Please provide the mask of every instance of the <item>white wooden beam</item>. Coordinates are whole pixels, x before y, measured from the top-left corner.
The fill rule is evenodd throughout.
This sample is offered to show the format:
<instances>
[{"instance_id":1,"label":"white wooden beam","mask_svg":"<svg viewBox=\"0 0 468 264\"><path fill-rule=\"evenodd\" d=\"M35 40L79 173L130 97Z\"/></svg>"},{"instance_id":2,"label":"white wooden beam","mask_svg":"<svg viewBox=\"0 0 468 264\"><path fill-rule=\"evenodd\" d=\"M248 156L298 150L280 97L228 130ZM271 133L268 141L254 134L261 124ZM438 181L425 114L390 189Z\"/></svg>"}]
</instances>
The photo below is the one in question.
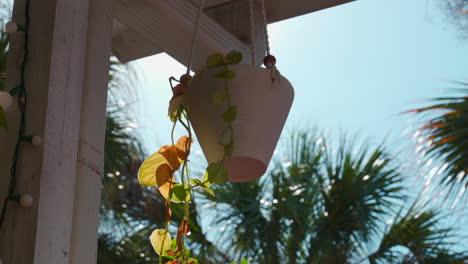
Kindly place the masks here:
<instances>
[{"instance_id":1,"label":"white wooden beam","mask_svg":"<svg viewBox=\"0 0 468 264\"><path fill-rule=\"evenodd\" d=\"M36 147L23 143L18 169L16 194L30 193L34 198L33 207L25 209L14 203L10 203L5 223L0 232L0 258L5 263L63 264L94 263L96 254L97 224L101 184L96 172L102 169L102 147L104 135L107 73L110 48L111 20L110 0L72 0L34 1L30 0L31 23L28 31L30 51L26 71L26 87L28 91L27 120L26 133L43 137L43 147ZM19 114L17 109L8 113L8 120L11 126L8 133L0 129L0 197L3 201L10 181L9 168L18 130ZM19 81L19 71L23 49L24 33L18 33L11 36L7 73L9 88L15 87ZM25 0L15 0L13 19L20 24L24 24ZM92 162L85 163L83 156Z\"/></svg>"},{"instance_id":2,"label":"white wooden beam","mask_svg":"<svg viewBox=\"0 0 468 264\"><path fill-rule=\"evenodd\" d=\"M267 11L267 17L268 23L272 23L291 18L306 14L328 8L356 0L292 0L288 1L282 0L265 0L265 7ZM249 0L206 0L206 11L225 7L248 1ZM253 0L258 3L261 0Z\"/></svg>"},{"instance_id":3,"label":"white wooden beam","mask_svg":"<svg viewBox=\"0 0 468 264\"><path fill-rule=\"evenodd\" d=\"M44 48L51 50L47 74L48 80L41 88L48 95L47 100L41 103L47 107L44 118L44 141L41 174L39 184L39 198L35 244L34 264L41 264L52 263L56 264L69 263L73 217L73 211L75 192L76 163L77 159L80 116L87 26L88 10L88 0L56 0L58 1L42 2L31 1L32 23L30 30L31 38L30 47L36 49ZM53 12L52 20L43 17L40 11ZM41 58L31 57L30 73L36 74L33 61ZM52 32L49 39L41 40L43 32L48 30ZM49 20L51 24L46 24L41 20ZM30 108L29 113L35 115ZM35 85L34 89L40 88Z\"/></svg>"},{"instance_id":4,"label":"white wooden beam","mask_svg":"<svg viewBox=\"0 0 468 264\"><path fill-rule=\"evenodd\" d=\"M111 46L112 20L112 0L89 1L87 39L86 44L85 65L81 111L78 159L75 186L73 221L70 255L70 264L96 263L97 257L97 240L102 182L104 166L104 151L106 120L106 112L109 65Z\"/></svg>"},{"instance_id":5,"label":"white wooden beam","mask_svg":"<svg viewBox=\"0 0 468 264\"><path fill-rule=\"evenodd\" d=\"M192 36L197 15L197 7L187 0L114 0L114 16L124 25L130 29L156 44L154 48L154 53L162 51L166 52L180 62L186 64L188 60ZM215 52L225 53L234 50L238 50L246 54L250 54L249 47L227 31L212 19L207 16L204 16L201 23L195 49L195 53L193 58L195 69L205 64L207 56ZM125 57L124 50L115 55ZM245 55L245 61L249 62L250 58ZM133 48L138 49L138 46Z\"/></svg>"},{"instance_id":6,"label":"white wooden beam","mask_svg":"<svg viewBox=\"0 0 468 264\"><path fill-rule=\"evenodd\" d=\"M121 31L112 38L112 54L118 58L120 62L124 63L144 57L149 56L163 52L163 49L159 48L159 45L152 40L137 32L130 29L126 29Z\"/></svg>"},{"instance_id":7,"label":"white wooden beam","mask_svg":"<svg viewBox=\"0 0 468 264\"><path fill-rule=\"evenodd\" d=\"M114 27L113 53L121 62L126 62L147 56L163 52L167 53L183 64L187 63L191 39L196 18L198 0L115 0L114 18L126 29L122 30L120 26ZM225 53L231 50L238 50L244 53L244 63L250 63L250 37L245 36L250 32L248 0L205 0L205 13L209 16L204 16L199 37L196 44L194 59L195 66L203 65L207 56L215 51ZM296 0L292 1L276 0L265 0L268 23L272 23L353 1L354 0ZM262 30L263 21L259 13L260 0L253 0L258 9L255 17L257 33L256 43L259 55L256 59L257 65L261 64L264 50Z\"/></svg>"}]
</instances>

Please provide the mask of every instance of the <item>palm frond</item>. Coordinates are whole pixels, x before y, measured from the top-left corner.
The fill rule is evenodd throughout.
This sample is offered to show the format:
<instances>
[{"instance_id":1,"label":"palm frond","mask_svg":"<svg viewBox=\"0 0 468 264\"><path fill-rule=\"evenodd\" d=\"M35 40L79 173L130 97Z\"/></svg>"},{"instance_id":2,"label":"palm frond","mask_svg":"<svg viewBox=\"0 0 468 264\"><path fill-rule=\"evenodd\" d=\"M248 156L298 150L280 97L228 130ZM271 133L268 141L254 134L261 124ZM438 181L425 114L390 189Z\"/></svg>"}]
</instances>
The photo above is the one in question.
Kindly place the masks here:
<instances>
[{"instance_id":1,"label":"palm frond","mask_svg":"<svg viewBox=\"0 0 468 264\"><path fill-rule=\"evenodd\" d=\"M425 114L430 116L425 118L424 125L419 128L423 142L427 146L426 153L424 158L426 161L432 159L440 161L444 164L445 170L439 180L442 185L449 189L449 192L453 194L452 198L463 195L468 185L468 96L464 96L440 98L434 99L435 104L431 106L417 109L409 111L419 114ZM468 89L460 89L459 91L468 95Z\"/></svg>"},{"instance_id":2,"label":"palm frond","mask_svg":"<svg viewBox=\"0 0 468 264\"><path fill-rule=\"evenodd\" d=\"M446 216L434 210L426 210L412 206L402 217L397 216L397 220L389 229L384 236L378 250L369 257L371 263L397 263L402 261L404 263L438 263L436 261L442 261L442 259L451 260L456 262L444 262L447 263L455 263L466 256L462 253L454 252L450 250L453 245L452 241L455 237L452 228L443 228L442 222ZM403 255L401 250L395 250L400 246L409 250L409 254Z\"/></svg>"},{"instance_id":3,"label":"palm frond","mask_svg":"<svg viewBox=\"0 0 468 264\"><path fill-rule=\"evenodd\" d=\"M329 261L322 258L348 259L361 250L378 234L383 217L391 213L394 207L403 196L402 180L396 166L392 163L392 159L386 152L382 145L372 148L364 144L360 147L355 141L342 137L336 152L325 141L324 164L318 176L321 185L320 192L322 196L322 211L315 223L315 231L310 238L310 261L324 262Z\"/></svg>"}]
</instances>

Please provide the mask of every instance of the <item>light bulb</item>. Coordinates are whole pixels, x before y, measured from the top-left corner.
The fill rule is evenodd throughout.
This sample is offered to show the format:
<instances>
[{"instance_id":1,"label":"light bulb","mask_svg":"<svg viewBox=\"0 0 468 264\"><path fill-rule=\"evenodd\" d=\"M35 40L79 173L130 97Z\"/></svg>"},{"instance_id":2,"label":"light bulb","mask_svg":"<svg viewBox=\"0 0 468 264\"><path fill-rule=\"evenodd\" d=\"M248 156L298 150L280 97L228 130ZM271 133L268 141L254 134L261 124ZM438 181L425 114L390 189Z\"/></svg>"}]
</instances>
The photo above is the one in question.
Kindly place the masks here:
<instances>
[{"instance_id":1,"label":"light bulb","mask_svg":"<svg viewBox=\"0 0 468 264\"><path fill-rule=\"evenodd\" d=\"M0 106L5 110L6 110L13 105L14 101L13 96L10 95L10 93L1 91L3 92L0 92Z\"/></svg>"},{"instance_id":2,"label":"light bulb","mask_svg":"<svg viewBox=\"0 0 468 264\"><path fill-rule=\"evenodd\" d=\"M29 194L22 194L19 201L21 207L26 208L28 208L32 206L33 204L33 197Z\"/></svg>"},{"instance_id":3,"label":"light bulb","mask_svg":"<svg viewBox=\"0 0 468 264\"><path fill-rule=\"evenodd\" d=\"M41 146L42 144L42 138L38 136L33 136L32 138L32 142L31 142L33 146Z\"/></svg>"},{"instance_id":4,"label":"light bulb","mask_svg":"<svg viewBox=\"0 0 468 264\"><path fill-rule=\"evenodd\" d=\"M5 24L5 28L6 32L10 33L14 33L18 31L18 26L15 22L11 21L10 21Z\"/></svg>"}]
</instances>

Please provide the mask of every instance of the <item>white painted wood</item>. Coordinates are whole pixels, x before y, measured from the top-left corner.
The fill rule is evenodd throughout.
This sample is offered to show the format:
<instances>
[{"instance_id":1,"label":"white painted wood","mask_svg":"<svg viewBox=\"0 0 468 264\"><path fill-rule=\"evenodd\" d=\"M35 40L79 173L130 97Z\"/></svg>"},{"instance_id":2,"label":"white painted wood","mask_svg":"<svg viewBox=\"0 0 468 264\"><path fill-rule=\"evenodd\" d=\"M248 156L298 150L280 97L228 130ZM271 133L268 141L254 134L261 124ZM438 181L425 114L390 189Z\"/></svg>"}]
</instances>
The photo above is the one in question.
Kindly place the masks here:
<instances>
[{"instance_id":1,"label":"white painted wood","mask_svg":"<svg viewBox=\"0 0 468 264\"><path fill-rule=\"evenodd\" d=\"M23 144L21 159L19 163L17 193L30 193L34 198L33 207L24 209L11 202L7 218L0 237L0 257L7 263L61 264L69 262L69 253L72 230L73 208L81 104L88 10L88 0L58 0L54 1L30 1L30 11L31 23L28 31L30 55L27 62L26 75L26 85L28 92L27 121L26 133L42 136L44 143L42 147L34 147L26 143ZM22 55L22 43L25 33L17 33L12 38L8 63L9 89L18 84L18 73ZM15 142L19 119L17 111L9 116L13 131L6 136L0 134L1 142L5 139ZM25 0L15 0L14 20L24 24ZM10 144L8 148L0 148L0 157L11 157L13 149ZM9 177L0 177L1 194L9 182ZM1 160L2 176L5 168L9 168L11 159Z\"/></svg>"},{"instance_id":2,"label":"white painted wood","mask_svg":"<svg viewBox=\"0 0 468 264\"><path fill-rule=\"evenodd\" d=\"M89 9L85 64L81 110L78 161L76 176L73 219L70 258L70 264L87 264L96 263L97 257L97 235L98 231L102 181L104 166L104 150L106 119L106 110L109 64L111 45L112 21L112 0L89 1Z\"/></svg>"},{"instance_id":3,"label":"white painted wood","mask_svg":"<svg viewBox=\"0 0 468 264\"><path fill-rule=\"evenodd\" d=\"M294 0L290 1L278 0L264 0L267 11L267 18L270 24L272 23L287 19L306 14L328 8L356 0L313 0L315 1L307 0ZM206 0L206 11L216 9L238 4L249 1L247 0ZM198 0L191 0L192 2L196 3ZM255 0L257 3L261 0Z\"/></svg>"},{"instance_id":4,"label":"white painted wood","mask_svg":"<svg viewBox=\"0 0 468 264\"><path fill-rule=\"evenodd\" d=\"M128 28L127 32L118 33L119 27L114 28L116 32L113 42L113 52L119 60L124 62L159 53L166 52L183 64L187 63L188 53L197 11L198 0L115 0L114 17ZM248 4L248 0L205 0L205 13L212 15L215 14L214 19L209 19L203 23L200 36L197 42L194 63L199 66L204 64L206 56L214 52L227 52L234 49L244 53L246 61L250 61L249 42L245 42L245 32L249 31L244 22L248 20L248 13L231 13L234 8ZM349 2L355 0L296 0L292 1L276 0L265 0L268 24L313 12ZM229 23L227 18L234 18L236 15L238 24L233 26L233 19ZM260 0L255 0L255 4L259 6Z\"/></svg>"},{"instance_id":5,"label":"white painted wood","mask_svg":"<svg viewBox=\"0 0 468 264\"><path fill-rule=\"evenodd\" d=\"M296 0L292 1L276 0L265 0L265 6L267 14L268 23L272 23L306 14L325 9L335 6L350 2L355 0Z\"/></svg>"},{"instance_id":6,"label":"white painted wood","mask_svg":"<svg viewBox=\"0 0 468 264\"><path fill-rule=\"evenodd\" d=\"M187 0L114 0L114 15L122 24L157 44L155 47L154 53L160 52L161 50L167 53L183 64L186 64L188 60L192 36L197 15L197 7ZM198 36L193 60L195 69L205 64L207 56L215 52L225 53L234 50L238 50L246 54L250 54L248 45L244 44L237 38L228 32L211 18L204 16L201 23ZM245 56L245 62L251 61L249 56ZM127 57L121 51L117 56ZM139 46L135 46L131 49L139 49Z\"/></svg>"},{"instance_id":7,"label":"white painted wood","mask_svg":"<svg viewBox=\"0 0 468 264\"><path fill-rule=\"evenodd\" d=\"M47 110L45 114L45 122L43 156L43 163L41 172L37 226L34 260L34 264L61 264L69 263L69 256L72 230L75 187L76 166L80 125L81 102L85 53L88 10L88 0L59 0L45 3L41 2L42 6L54 9L55 15L51 42L46 44L50 45L51 53L48 89L44 89L48 93L47 104ZM39 13L41 7L32 8L32 12ZM32 31L41 29L32 27ZM31 46L36 45L31 40Z\"/></svg>"},{"instance_id":8,"label":"white painted wood","mask_svg":"<svg viewBox=\"0 0 468 264\"><path fill-rule=\"evenodd\" d=\"M118 58L120 62L124 63L141 58L163 52L163 50L152 40L147 38L143 35L129 29L125 29L114 36L112 40L112 54Z\"/></svg>"}]
</instances>

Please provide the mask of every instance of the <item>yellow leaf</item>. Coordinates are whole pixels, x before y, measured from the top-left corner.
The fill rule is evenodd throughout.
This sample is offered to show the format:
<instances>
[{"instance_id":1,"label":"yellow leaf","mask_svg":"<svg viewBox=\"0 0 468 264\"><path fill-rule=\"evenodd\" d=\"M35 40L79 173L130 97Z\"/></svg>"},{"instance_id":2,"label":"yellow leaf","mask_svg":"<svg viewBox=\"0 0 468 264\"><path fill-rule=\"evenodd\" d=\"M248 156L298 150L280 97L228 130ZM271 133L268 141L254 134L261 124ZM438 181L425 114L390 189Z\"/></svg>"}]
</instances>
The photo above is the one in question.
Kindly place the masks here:
<instances>
[{"instance_id":1,"label":"yellow leaf","mask_svg":"<svg viewBox=\"0 0 468 264\"><path fill-rule=\"evenodd\" d=\"M167 199L169 197L169 193L173 186L172 182L174 181L173 176L174 171L171 169L169 165L165 164L164 164L160 166L159 167L156 172L156 177L158 188L163 197Z\"/></svg>"},{"instance_id":2,"label":"yellow leaf","mask_svg":"<svg viewBox=\"0 0 468 264\"><path fill-rule=\"evenodd\" d=\"M164 156L167 161L167 162L169 165L173 170L173 171L177 171L179 169L180 165L180 161L178 157L178 150L176 146L171 146L167 145L160 148L159 153Z\"/></svg>"},{"instance_id":3,"label":"yellow leaf","mask_svg":"<svg viewBox=\"0 0 468 264\"><path fill-rule=\"evenodd\" d=\"M193 139L190 140L188 136L183 136L179 138L176 144L176 145L178 152L178 157L182 160L186 160L188 155L190 154L190 152L191 144L193 143Z\"/></svg>"},{"instance_id":4,"label":"yellow leaf","mask_svg":"<svg viewBox=\"0 0 468 264\"><path fill-rule=\"evenodd\" d=\"M171 248L172 241L170 233L163 229L155 229L152 233L150 237L150 240L153 247L157 254L164 256L167 255L167 251Z\"/></svg>"},{"instance_id":5,"label":"yellow leaf","mask_svg":"<svg viewBox=\"0 0 468 264\"><path fill-rule=\"evenodd\" d=\"M168 164L168 162L166 158L158 151L159 152L154 153L143 162L138 172L138 179L141 185L144 186L148 187L157 185L156 174L157 169L162 165L164 164Z\"/></svg>"},{"instance_id":6,"label":"yellow leaf","mask_svg":"<svg viewBox=\"0 0 468 264\"><path fill-rule=\"evenodd\" d=\"M178 113L180 106L182 106L185 102L185 97L184 95L180 95L172 98L169 103L168 115L171 119L172 122L175 122L177 119L178 114L179 116L179 111Z\"/></svg>"}]
</instances>

